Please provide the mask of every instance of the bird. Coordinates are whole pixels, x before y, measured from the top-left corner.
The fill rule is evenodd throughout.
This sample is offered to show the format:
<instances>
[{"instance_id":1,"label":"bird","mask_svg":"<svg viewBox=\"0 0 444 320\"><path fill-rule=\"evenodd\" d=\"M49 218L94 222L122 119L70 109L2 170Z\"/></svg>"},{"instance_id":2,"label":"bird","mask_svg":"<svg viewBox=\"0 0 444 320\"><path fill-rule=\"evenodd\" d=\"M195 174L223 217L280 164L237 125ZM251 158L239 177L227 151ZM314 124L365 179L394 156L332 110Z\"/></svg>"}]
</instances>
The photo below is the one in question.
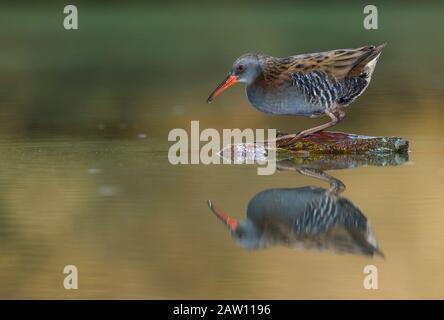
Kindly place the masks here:
<instances>
[{"instance_id":1,"label":"bird","mask_svg":"<svg viewBox=\"0 0 444 320\"><path fill-rule=\"evenodd\" d=\"M268 189L260 192L253 197L248 204L245 220L239 221L227 215L224 211L217 207L208 199L207 204L210 209L229 229L233 238L240 247L250 250L261 249L280 245L294 249L301 248L307 250L331 250L338 253L346 253L370 256L377 255L384 257L383 253L379 248L366 217L352 202L323 188L311 186L304 187Z\"/></svg>"},{"instance_id":2,"label":"bird","mask_svg":"<svg viewBox=\"0 0 444 320\"><path fill-rule=\"evenodd\" d=\"M363 93L370 83L377 62L386 43L377 46L369 45L357 48L339 49L316 53L302 54L280 58L258 53L247 53L236 59L226 77L208 97L207 103L211 103L222 92L236 83L242 83L246 85L246 95L250 103L258 110L268 114L278 115L301 116L312 118L325 115L331 118L329 122L293 134L288 144L295 142L299 138L308 136L337 124L345 118L344 108L351 104L359 96Z\"/></svg>"}]
</instances>

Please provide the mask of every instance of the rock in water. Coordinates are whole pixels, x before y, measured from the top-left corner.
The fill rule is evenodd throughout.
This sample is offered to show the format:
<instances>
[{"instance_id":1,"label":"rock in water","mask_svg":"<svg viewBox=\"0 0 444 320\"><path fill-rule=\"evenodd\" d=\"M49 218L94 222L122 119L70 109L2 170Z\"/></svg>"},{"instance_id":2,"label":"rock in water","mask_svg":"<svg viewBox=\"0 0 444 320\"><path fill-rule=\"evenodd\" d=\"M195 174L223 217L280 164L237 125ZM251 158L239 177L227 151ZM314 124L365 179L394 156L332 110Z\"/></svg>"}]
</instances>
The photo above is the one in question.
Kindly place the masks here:
<instances>
[{"instance_id":1,"label":"rock in water","mask_svg":"<svg viewBox=\"0 0 444 320\"><path fill-rule=\"evenodd\" d=\"M407 153L409 148L409 142L405 139L398 137L379 137L359 135L340 132L322 131L300 139L288 146L281 146L277 148L299 153L312 154L380 154L395 153L400 154ZM284 133L279 133L277 137L282 137L289 134ZM282 145L286 143L285 139L278 144ZM291 139L290 137L287 141Z\"/></svg>"}]
</instances>

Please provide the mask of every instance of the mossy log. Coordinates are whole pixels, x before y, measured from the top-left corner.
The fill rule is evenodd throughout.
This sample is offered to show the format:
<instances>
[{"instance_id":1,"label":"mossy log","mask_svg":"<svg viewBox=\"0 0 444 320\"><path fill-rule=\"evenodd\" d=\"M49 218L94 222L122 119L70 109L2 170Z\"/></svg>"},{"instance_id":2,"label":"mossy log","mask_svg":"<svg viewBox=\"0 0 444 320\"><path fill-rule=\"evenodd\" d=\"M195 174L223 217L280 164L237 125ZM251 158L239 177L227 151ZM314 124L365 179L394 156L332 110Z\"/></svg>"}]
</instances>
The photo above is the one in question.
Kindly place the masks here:
<instances>
[{"instance_id":1,"label":"mossy log","mask_svg":"<svg viewBox=\"0 0 444 320\"><path fill-rule=\"evenodd\" d=\"M281 146L292 139L290 138L280 140L278 148L296 153L315 154L376 154L391 153L398 154L407 153L409 148L409 144L407 140L399 137L380 137L359 135L340 132L322 131L299 139L290 145L286 146ZM279 133L277 137L282 137L289 134L284 133Z\"/></svg>"},{"instance_id":2,"label":"mossy log","mask_svg":"<svg viewBox=\"0 0 444 320\"><path fill-rule=\"evenodd\" d=\"M296 153L288 150L278 149L274 158L270 158L267 149L263 147L255 149L254 145L236 144L238 145L231 145L224 149L220 156L229 162L234 164L255 163L262 161L276 161L278 169L283 170L302 168L306 167L311 168L315 168L321 170L334 170L361 167L374 166L396 166L405 164L409 159L408 152L400 153L377 153L355 154L351 153L337 154L326 154L314 153L310 154L298 152Z\"/></svg>"},{"instance_id":3,"label":"mossy log","mask_svg":"<svg viewBox=\"0 0 444 320\"><path fill-rule=\"evenodd\" d=\"M397 137L373 137L337 132L327 132L329 131L315 134L297 141L292 145L275 149L275 157L270 158L269 153L269 146L265 145L245 144L228 145L218 154L230 163L235 163L239 164L266 161L277 161L278 168L283 169L307 167L323 170L331 170L367 166L391 166L402 165L408 161L408 151L409 145L407 140ZM285 135L281 133L280 136Z\"/></svg>"}]
</instances>

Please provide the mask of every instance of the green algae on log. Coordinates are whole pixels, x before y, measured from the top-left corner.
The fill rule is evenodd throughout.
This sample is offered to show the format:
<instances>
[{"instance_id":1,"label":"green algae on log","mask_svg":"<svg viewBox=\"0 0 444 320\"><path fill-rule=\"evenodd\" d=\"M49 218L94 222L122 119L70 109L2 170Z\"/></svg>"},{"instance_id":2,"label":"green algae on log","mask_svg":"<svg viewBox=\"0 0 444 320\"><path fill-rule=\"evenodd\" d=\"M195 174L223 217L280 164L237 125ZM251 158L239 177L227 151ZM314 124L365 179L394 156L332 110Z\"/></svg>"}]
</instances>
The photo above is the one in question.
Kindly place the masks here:
<instances>
[{"instance_id":1,"label":"green algae on log","mask_svg":"<svg viewBox=\"0 0 444 320\"><path fill-rule=\"evenodd\" d=\"M297 153L314 154L370 154L393 153L408 153L409 144L407 140L399 137L379 137L359 135L340 132L322 131L299 139L290 145L282 146L291 139L291 135L284 133L278 133L277 138L283 139L279 141L278 148ZM289 139L281 138L288 135Z\"/></svg>"},{"instance_id":2,"label":"green algae on log","mask_svg":"<svg viewBox=\"0 0 444 320\"><path fill-rule=\"evenodd\" d=\"M290 150L281 148L275 149L275 154L270 154L270 150L266 146L262 146L253 144L236 144L226 146L219 154L225 163L239 164L254 163L262 163L275 160L278 170L291 170L303 168L314 168L320 170L333 170L360 167L375 166L395 166L402 165L408 162L409 158L409 152L404 152L402 148L397 152L340 153L322 153L294 152Z\"/></svg>"},{"instance_id":3,"label":"green algae on log","mask_svg":"<svg viewBox=\"0 0 444 320\"><path fill-rule=\"evenodd\" d=\"M227 146L219 155L229 163L235 164L256 163L267 161L276 161L278 169L283 170L295 169L307 167L322 170L334 170L361 167L376 166L397 166L405 164L409 161L409 157L408 152L400 153L390 153L344 154L318 154L296 153L281 149L277 150L275 157L270 158L266 148L258 148L253 145L238 144Z\"/></svg>"}]
</instances>

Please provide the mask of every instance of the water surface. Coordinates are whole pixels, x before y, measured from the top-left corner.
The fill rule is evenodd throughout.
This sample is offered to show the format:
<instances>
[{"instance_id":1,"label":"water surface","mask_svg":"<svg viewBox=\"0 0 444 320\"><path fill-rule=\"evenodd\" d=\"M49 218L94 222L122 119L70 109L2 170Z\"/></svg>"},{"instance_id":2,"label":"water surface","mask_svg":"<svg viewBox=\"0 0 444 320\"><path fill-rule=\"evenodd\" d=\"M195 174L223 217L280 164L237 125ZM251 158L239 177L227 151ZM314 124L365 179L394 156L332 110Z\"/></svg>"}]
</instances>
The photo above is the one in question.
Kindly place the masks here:
<instances>
[{"instance_id":1,"label":"water surface","mask_svg":"<svg viewBox=\"0 0 444 320\"><path fill-rule=\"evenodd\" d=\"M436 30L442 30L443 8L437 4L423 9L393 6L381 6L384 17L379 31L369 32L361 29L361 6L333 7L293 6L268 7L264 4L253 9L232 4L226 8L184 7L155 7L136 5L128 8L91 6L83 8L80 30L69 34L61 28L60 8L50 5L35 9L2 5L0 12L2 47L0 69L0 298L212 298L282 299L317 298L444 298L444 186L443 65L438 56L443 49ZM327 189L328 183L289 171L280 171L272 176L258 176L256 165L171 165L168 161L168 132L175 127L189 130L190 120L200 120L201 128L276 128L282 130L300 130L323 121L263 115L249 106L240 87L225 93L210 106L204 104L207 95L226 73L232 60L245 51L259 51L281 55L387 42L386 46L368 91L349 109L348 118L334 129L369 135L397 135L410 140L411 151L407 160L396 166L368 166L326 171L347 186L342 194L365 214L385 257L336 253L332 251L294 250L282 245L260 250L246 250L237 245L228 231L207 207L208 198L238 220L245 218L247 204L254 195L268 189L314 186ZM79 290L66 291L63 287L63 267L70 263L79 269ZM364 266L374 264L379 269L379 290L363 289ZM417 21L417 28L411 27L411 21ZM229 16L231 24L223 23Z\"/></svg>"}]
</instances>

